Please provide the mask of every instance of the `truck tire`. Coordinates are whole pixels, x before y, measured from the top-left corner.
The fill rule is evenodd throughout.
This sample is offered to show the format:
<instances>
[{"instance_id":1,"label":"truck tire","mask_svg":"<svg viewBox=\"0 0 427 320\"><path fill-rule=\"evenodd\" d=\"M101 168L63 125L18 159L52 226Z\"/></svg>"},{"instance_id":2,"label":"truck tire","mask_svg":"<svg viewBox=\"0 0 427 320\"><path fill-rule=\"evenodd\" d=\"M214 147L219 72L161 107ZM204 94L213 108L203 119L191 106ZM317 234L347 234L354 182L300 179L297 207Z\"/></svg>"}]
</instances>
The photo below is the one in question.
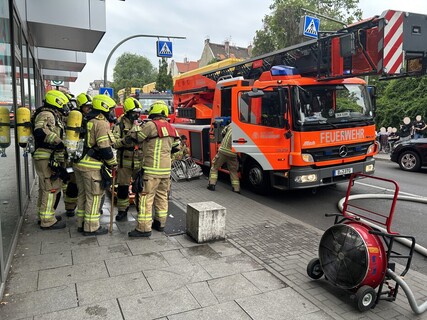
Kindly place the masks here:
<instances>
[{"instance_id":1,"label":"truck tire","mask_svg":"<svg viewBox=\"0 0 427 320\"><path fill-rule=\"evenodd\" d=\"M244 168L244 180L251 190L252 189L255 193L262 194L268 194L271 189L269 174L265 172L257 162L253 161L249 161Z\"/></svg>"}]
</instances>

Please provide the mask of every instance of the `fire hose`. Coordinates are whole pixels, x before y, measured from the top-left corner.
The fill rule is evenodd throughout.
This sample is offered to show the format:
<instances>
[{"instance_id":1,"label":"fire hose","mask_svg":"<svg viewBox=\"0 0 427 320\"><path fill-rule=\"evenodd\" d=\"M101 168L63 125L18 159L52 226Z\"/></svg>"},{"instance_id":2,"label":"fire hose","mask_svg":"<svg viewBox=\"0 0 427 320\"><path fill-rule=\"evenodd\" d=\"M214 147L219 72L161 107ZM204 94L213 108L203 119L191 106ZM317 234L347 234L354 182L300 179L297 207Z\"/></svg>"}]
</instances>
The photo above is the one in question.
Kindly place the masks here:
<instances>
[{"instance_id":1,"label":"fire hose","mask_svg":"<svg viewBox=\"0 0 427 320\"><path fill-rule=\"evenodd\" d=\"M405 293L409 303L414 313L419 314L424 313L427 309L427 301L426 301L420 305L417 304L416 299L412 291L402 277L401 277L391 270L387 268L386 275L392 279L401 286ZM393 195L379 194L364 194L360 195L350 195L347 200L362 199L393 199ZM398 195L397 199L400 200L417 202L422 203L427 203L427 198L407 196ZM416 251L424 256L427 256L427 249L415 243L415 251ZM387 230L376 225L364 219L361 219L364 223L381 231L387 234ZM404 245L409 246L411 245L411 241L407 239L403 238L396 238L396 240ZM341 213L343 210L343 204L345 200L345 197L338 202L338 207Z\"/></svg>"}]
</instances>

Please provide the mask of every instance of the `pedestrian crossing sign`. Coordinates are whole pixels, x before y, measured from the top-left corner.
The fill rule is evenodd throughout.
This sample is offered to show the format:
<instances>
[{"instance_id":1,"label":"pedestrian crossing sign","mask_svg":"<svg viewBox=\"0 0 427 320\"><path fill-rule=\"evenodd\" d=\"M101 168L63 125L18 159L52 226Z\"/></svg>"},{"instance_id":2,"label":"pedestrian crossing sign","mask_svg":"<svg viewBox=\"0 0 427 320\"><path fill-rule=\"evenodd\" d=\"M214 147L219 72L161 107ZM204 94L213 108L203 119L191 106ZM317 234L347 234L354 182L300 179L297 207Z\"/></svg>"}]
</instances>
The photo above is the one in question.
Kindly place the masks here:
<instances>
[{"instance_id":1,"label":"pedestrian crossing sign","mask_svg":"<svg viewBox=\"0 0 427 320\"><path fill-rule=\"evenodd\" d=\"M304 15L303 34L303 35L309 37L314 38L318 38L319 29L320 23L320 19L306 15L305 17Z\"/></svg>"},{"instance_id":2,"label":"pedestrian crossing sign","mask_svg":"<svg viewBox=\"0 0 427 320\"><path fill-rule=\"evenodd\" d=\"M172 47L172 42L170 41L160 41L160 40L156 42L157 46L157 55L158 57L171 58L173 54Z\"/></svg>"},{"instance_id":3,"label":"pedestrian crossing sign","mask_svg":"<svg viewBox=\"0 0 427 320\"><path fill-rule=\"evenodd\" d=\"M113 88L103 87L102 86L99 90L99 94L103 94L108 96L112 98L113 98Z\"/></svg>"}]
</instances>

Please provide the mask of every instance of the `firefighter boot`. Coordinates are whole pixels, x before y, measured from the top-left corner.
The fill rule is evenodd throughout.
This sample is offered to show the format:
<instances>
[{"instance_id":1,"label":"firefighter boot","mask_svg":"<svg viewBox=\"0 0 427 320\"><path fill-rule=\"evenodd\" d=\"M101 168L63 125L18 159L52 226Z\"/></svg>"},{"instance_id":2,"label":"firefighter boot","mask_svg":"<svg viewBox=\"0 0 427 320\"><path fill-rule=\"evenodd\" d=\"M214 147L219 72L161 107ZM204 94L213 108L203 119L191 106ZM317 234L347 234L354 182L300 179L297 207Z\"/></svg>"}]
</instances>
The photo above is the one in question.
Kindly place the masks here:
<instances>
[{"instance_id":1,"label":"firefighter boot","mask_svg":"<svg viewBox=\"0 0 427 320\"><path fill-rule=\"evenodd\" d=\"M128 236L131 237L150 237L151 235L151 231L146 232L142 232L135 229L135 230L128 232Z\"/></svg>"},{"instance_id":2,"label":"firefighter boot","mask_svg":"<svg viewBox=\"0 0 427 320\"><path fill-rule=\"evenodd\" d=\"M54 224L48 227L41 227L41 226L39 227L43 230L51 230L62 229L66 227L66 226L65 222L61 221L56 221Z\"/></svg>"},{"instance_id":3,"label":"firefighter boot","mask_svg":"<svg viewBox=\"0 0 427 320\"><path fill-rule=\"evenodd\" d=\"M101 226L95 231L91 232L84 231L83 234L85 236L92 236L103 235L108 233L108 229L105 228Z\"/></svg>"},{"instance_id":4,"label":"firefighter boot","mask_svg":"<svg viewBox=\"0 0 427 320\"><path fill-rule=\"evenodd\" d=\"M121 221L125 219L126 219L127 215L127 213L128 209L127 209L123 211L118 211L118 215L117 213L115 220L116 218L116 221Z\"/></svg>"},{"instance_id":5,"label":"firefighter boot","mask_svg":"<svg viewBox=\"0 0 427 320\"><path fill-rule=\"evenodd\" d=\"M75 215L75 214L74 210L68 209L70 210L66 210L66 216L69 217L74 217Z\"/></svg>"},{"instance_id":6,"label":"firefighter boot","mask_svg":"<svg viewBox=\"0 0 427 320\"><path fill-rule=\"evenodd\" d=\"M154 229L160 232L163 232L164 231L164 227L161 226L161 222L157 220L153 220L152 227Z\"/></svg>"},{"instance_id":7,"label":"firefighter boot","mask_svg":"<svg viewBox=\"0 0 427 320\"><path fill-rule=\"evenodd\" d=\"M208 184L207 189L211 191L215 191L215 185L211 184Z\"/></svg>"}]
</instances>

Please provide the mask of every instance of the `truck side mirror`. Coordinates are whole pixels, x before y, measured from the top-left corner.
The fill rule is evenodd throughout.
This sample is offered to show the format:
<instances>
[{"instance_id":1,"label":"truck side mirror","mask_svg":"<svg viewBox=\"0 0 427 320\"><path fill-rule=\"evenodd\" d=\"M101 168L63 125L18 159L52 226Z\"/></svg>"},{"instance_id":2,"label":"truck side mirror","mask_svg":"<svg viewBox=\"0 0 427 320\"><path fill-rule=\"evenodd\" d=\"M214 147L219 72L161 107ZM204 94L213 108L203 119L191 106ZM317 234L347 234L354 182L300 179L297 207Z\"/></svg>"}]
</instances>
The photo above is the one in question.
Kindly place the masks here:
<instances>
[{"instance_id":1,"label":"truck side mirror","mask_svg":"<svg viewBox=\"0 0 427 320\"><path fill-rule=\"evenodd\" d=\"M368 93L370 97L372 105L373 110L373 114L375 115L376 107L376 87L374 86L368 86Z\"/></svg>"}]
</instances>

